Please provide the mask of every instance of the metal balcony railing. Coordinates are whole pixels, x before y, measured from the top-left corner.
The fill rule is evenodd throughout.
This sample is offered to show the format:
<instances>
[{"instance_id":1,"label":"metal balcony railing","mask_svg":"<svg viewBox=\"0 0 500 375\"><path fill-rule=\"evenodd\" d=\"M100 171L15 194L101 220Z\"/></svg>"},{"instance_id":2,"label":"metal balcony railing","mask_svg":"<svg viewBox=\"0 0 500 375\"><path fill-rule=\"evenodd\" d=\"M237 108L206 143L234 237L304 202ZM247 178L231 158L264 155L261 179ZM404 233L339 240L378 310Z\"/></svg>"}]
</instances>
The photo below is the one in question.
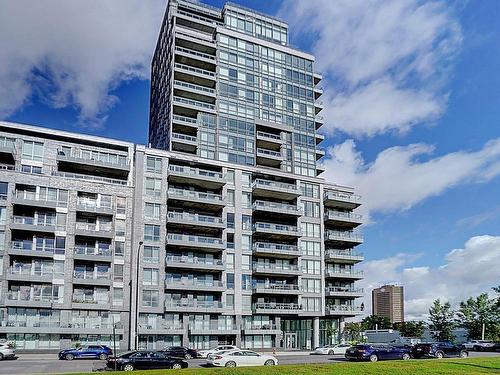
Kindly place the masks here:
<instances>
[{"instance_id":1,"label":"metal balcony railing","mask_svg":"<svg viewBox=\"0 0 500 375\"><path fill-rule=\"evenodd\" d=\"M196 177L215 179L218 179L224 182L224 176L222 173L203 169L184 166L175 165L171 164L169 167L169 171L176 173L181 173L179 174Z\"/></svg>"},{"instance_id":2,"label":"metal balcony railing","mask_svg":"<svg viewBox=\"0 0 500 375\"><path fill-rule=\"evenodd\" d=\"M261 179L255 179L253 183L253 188L259 187L274 188L283 190L287 190L295 193L299 191L299 190L296 185L287 183L273 181Z\"/></svg>"},{"instance_id":3,"label":"metal balcony railing","mask_svg":"<svg viewBox=\"0 0 500 375\"><path fill-rule=\"evenodd\" d=\"M254 289L268 289L273 290L292 291L298 291L300 290L299 285L293 284L270 283L269 283L254 283L253 286Z\"/></svg>"},{"instance_id":4,"label":"metal balcony railing","mask_svg":"<svg viewBox=\"0 0 500 375\"><path fill-rule=\"evenodd\" d=\"M256 309L275 310L302 310L302 306L298 304L292 303L256 303L253 305L255 310Z\"/></svg>"},{"instance_id":5,"label":"metal balcony railing","mask_svg":"<svg viewBox=\"0 0 500 375\"><path fill-rule=\"evenodd\" d=\"M344 212L336 210L327 210L325 213L325 219L336 219L355 222L359 222L362 220L362 216L363 215L350 212Z\"/></svg>"},{"instance_id":6,"label":"metal balcony railing","mask_svg":"<svg viewBox=\"0 0 500 375\"><path fill-rule=\"evenodd\" d=\"M179 221L192 223L211 224L223 224L224 220L220 217L206 215L189 213L187 212L168 212L167 216L169 220L175 220Z\"/></svg>"},{"instance_id":7,"label":"metal balcony railing","mask_svg":"<svg viewBox=\"0 0 500 375\"><path fill-rule=\"evenodd\" d=\"M223 245L224 243L221 238L192 235L188 235L172 233L168 233L167 236L167 240L174 241L179 241L189 243L205 245Z\"/></svg>"},{"instance_id":8,"label":"metal balcony railing","mask_svg":"<svg viewBox=\"0 0 500 375\"><path fill-rule=\"evenodd\" d=\"M172 139L191 142L197 142L197 137L179 133L171 133L171 135Z\"/></svg>"},{"instance_id":9,"label":"metal balcony railing","mask_svg":"<svg viewBox=\"0 0 500 375\"><path fill-rule=\"evenodd\" d=\"M264 201L260 200L256 200L253 204L253 208L256 209L266 209L276 211L280 211L294 213L299 213L302 211L297 205L281 203L277 202Z\"/></svg>"},{"instance_id":10,"label":"metal balcony railing","mask_svg":"<svg viewBox=\"0 0 500 375\"><path fill-rule=\"evenodd\" d=\"M253 245L253 249L256 251L260 250L281 251L293 251L298 252L298 247L295 245L282 244L263 242L255 242Z\"/></svg>"},{"instance_id":11,"label":"metal balcony railing","mask_svg":"<svg viewBox=\"0 0 500 375\"><path fill-rule=\"evenodd\" d=\"M220 259L212 258L194 257L184 256L177 256L167 255L166 258L166 262L169 263L176 263L197 264L211 266L223 266L224 262Z\"/></svg>"},{"instance_id":12,"label":"metal balcony railing","mask_svg":"<svg viewBox=\"0 0 500 375\"><path fill-rule=\"evenodd\" d=\"M254 263L252 268L256 271L268 270L277 271L298 271L299 269L297 265L291 264L284 264L264 263Z\"/></svg>"},{"instance_id":13,"label":"metal balcony railing","mask_svg":"<svg viewBox=\"0 0 500 375\"><path fill-rule=\"evenodd\" d=\"M326 231L325 232L325 239L329 240L346 241L350 241L361 242L363 241L363 237L360 231L344 231L332 230L328 230Z\"/></svg>"},{"instance_id":14,"label":"metal balcony railing","mask_svg":"<svg viewBox=\"0 0 500 375\"><path fill-rule=\"evenodd\" d=\"M74 254L83 255L91 255L107 257L112 256L112 249L108 248L97 248L93 246L88 247L88 246L75 245L74 250Z\"/></svg>"},{"instance_id":15,"label":"metal balcony railing","mask_svg":"<svg viewBox=\"0 0 500 375\"><path fill-rule=\"evenodd\" d=\"M355 203L359 203L361 200L361 196L359 195L344 192L335 190L326 190L324 194L324 199L327 200L335 200L339 201Z\"/></svg>"},{"instance_id":16,"label":"metal balcony railing","mask_svg":"<svg viewBox=\"0 0 500 375\"><path fill-rule=\"evenodd\" d=\"M11 248L14 250L24 251L28 252L33 251L40 251L55 254L65 254L65 248L58 248L46 246L35 246L33 240L15 240L11 242Z\"/></svg>"},{"instance_id":17,"label":"metal balcony railing","mask_svg":"<svg viewBox=\"0 0 500 375\"><path fill-rule=\"evenodd\" d=\"M282 155L280 151L275 151L266 149L258 148L257 149L257 155L261 155L261 156L277 158L281 159L282 157Z\"/></svg>"},{"instance_id":18,"label":"metal balcony railing","mask_svg":"<svg viewBox=\"0 0 500 375\"><path fill-rule=\"evenodd\" d=\"M208 280L192 279L188 280L170 279L165 279L165 285L167 286L190 287L224 287L224 283L222 281L216 280Z\"/></svg>"},{"instance_id":19,"label":"metal balcony railing","mask_svg":"<svg viewBox=\"0 0 500 375\"><path fill-rule=\"evenodd\" d=\"M181 87L208 94L215 94L215 90L204 86L188 83L183 81L175 80L174 81L174 85L180 87Z\"/></svg>"},{"instance_id":20,"label":"metal balcony railing","mask_svg":"<svg viewBox=\"0 0 500 375\"><path fill-rule=\"evenodd\" d=\"M196 200L200 200L211 201L219 203L224 201L222 195L216 194L189 190L174 188L168 188L168 197L175 197L190 198Z\"/></svg>"},{"instance_id":21,"label":"metal balcony railing","mask_svg":"<svg viewBox=\"0 0 500 375\"><path fill-rule=\"evenodd\" d=\"M179 63L175 63L175 68L193 73L195 73L208 77L213 78L217 75L213 72L206 70L198 68L193 67L188 65Z\"/></svg>"}]
</instances>

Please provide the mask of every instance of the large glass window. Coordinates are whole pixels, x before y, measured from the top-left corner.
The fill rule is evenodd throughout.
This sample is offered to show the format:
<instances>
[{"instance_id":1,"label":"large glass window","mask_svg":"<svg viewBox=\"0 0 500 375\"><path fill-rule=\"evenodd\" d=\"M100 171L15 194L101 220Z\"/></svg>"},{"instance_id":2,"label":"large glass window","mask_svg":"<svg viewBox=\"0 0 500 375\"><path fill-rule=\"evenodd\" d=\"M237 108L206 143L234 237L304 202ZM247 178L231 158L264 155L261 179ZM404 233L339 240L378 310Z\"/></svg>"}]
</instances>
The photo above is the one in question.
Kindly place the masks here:
<instances>
[{"instance_id":1,"label":"large glass window","mask_svg":"<svg viewBox=\"0 0 500 375\"><path fill-rule=\"evenodd\" d=\"M160 261L159 257L160 249L158 246L144 246L143 255L143 262L146 263L152 263L156 264Z\"/></svg>"},{"instance_id":2,"label":"large glass window","mask_svg":"<svg viewBox=\"0 0 500 375\"><path fill-rule=\"evenodd\" d=\"M148 268L144 268L143 271L143 285L158 285L159 277L159 271L158 269Z\"/></svg>"},{"instance_id":3,"label":"large glass window","mask_svg":"<svg viewBox=\"0 0 500 375\"><path fill-rule=\"evenodd\" d=\"M158 307L159 303L159 291L155 290L143 290L142 293L142 306L145 307Z\"/></svg>"},{"instance_id":4,"label":"large glass window","mask_svg":"<svg viewBox=\"0 0 500 375\"><path fill-rule=\"evenodd\" d=\"M147 156L146 161L146 170L149 172L157 173L161 174L162 172L162 159L157 157Z\"/></svg>"},{"instance_id":5,"label":"large glass window","mask_svg":"<svg viewBox=\"0 0 500 375\"><path fill-rule=\"evenodd\" d=\"M145 191L146 195L153 197L160 197L161 195L161 188L162 180L158 178L146 177L145 180Z\"/></svg>"},{"instance_id":6,"label":"large glass window","mask_svg":"<svg viewBox=\"0 0 500 375\"><path fill-rule=\"evenodd\" d=\"M154 203L150 203L146 202L145 204L144 211L144 215L145 219L154 220L160 220L160 204Z\"/></svg>"},{"instance_id":7,"label":"large glass window","mask_svg":"<svg viewBox=\"0 0 500 375\"><path fill-rule=\"evenodd\" d=\"M42 161L43 159L43 143L39 142L29 141L23 141L22 158L25 159L38 161Z\"/></svg>"},{"instance_id":8,"label":"large glass window","mask_svg":"<svg viewBox=\"0 0 500 375\"><path fill-rule=\"evenodd\" d=\"M159 242L160 240L160 226L158 225L154 225L146 224L144 227L144 240L146 241Z\"/></svg>"}]
</instances>

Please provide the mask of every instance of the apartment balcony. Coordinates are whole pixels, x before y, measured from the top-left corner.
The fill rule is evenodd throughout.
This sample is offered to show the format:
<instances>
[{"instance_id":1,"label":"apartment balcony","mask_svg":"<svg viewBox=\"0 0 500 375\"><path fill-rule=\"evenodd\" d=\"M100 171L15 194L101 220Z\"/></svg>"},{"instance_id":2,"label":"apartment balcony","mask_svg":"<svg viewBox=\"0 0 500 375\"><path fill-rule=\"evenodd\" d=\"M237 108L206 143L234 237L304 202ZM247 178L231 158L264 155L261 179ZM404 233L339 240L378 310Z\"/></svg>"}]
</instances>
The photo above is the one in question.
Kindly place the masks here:
<instances>
[{"instance_id":1,"label":"apartment balcony","mask_svg":"<svg viewBox=\"0 0 500 375\"><path fill-rule=\"evenodd\" d=\"M255 242L252 247L253 253L256 255L260 255L268 257L283 258L289 258L291 259L299 257L301 255L299 250L296 245L282 244L278 243L260 242Z\"/></svg>"},{"instance_id":2,"label":"apartment balcony","mask_svg":"<svg viewBox=\"0 0 500 375\"><path fill-rule=\"evenodd\" d=\"M315 114L317 114L324 109L324 105L322 101L317 101L319 100L315 101L314 105L315 109Z\"/></svg>"},{"instance_id":3,"label":"apartment balcony","mask_svg":"<svg viewBox=\"0 0 500 375\"><path fill-rule=\"evenodd\" d=\"M269 283L254 283L253 288L253 293L260 294L270 294L291 295L297 295L301 294L299 285L295 284L270 283Z\"/></svg>"},{"instance_id":4,"label":"apartment balcony","mask_svg":"<svg viewBox=\"0 0 500 375\"><path fill-rule=\"evenodd\" d=\"M324 205L327 207L335 207L345 209L355 209L361 205L361 196L359 195L338 190L325 190L324 197Z\"/></svg>"},{"instance_id":5,"label":"apartment balcony","mask_svg":"<svg viewBox=\"0 0 500 375\"><path fill-rule=\"evenodd\" d=\"M33 242L33 240L15 240L11 242L11 245L8 249L8 255L18 255L26 257L30 257L53 258L54 254L58 254L65 255L65 248L43 247L36 247Z\"/></svg>"},{"instance_id":6,"label":"apartment balcony","mask_svg":"<svg viewBox=\"0 0 500 375\"><path fill-rule=\"evenodd\" d=\"M303 311L302 310L302 306L298 304L292 303L253 303L253 312L256 314L262 314L291 315L289 314L296 315Z\"/></svg>"},{"instance_id":7,"label":"apartment balcony","mask_svg":"<svg viewBox=\"0 0 500 375\"><path fill-rule=\"evenodd\" d=\"M73 149L69 150L61 148L57 152L58 169L64 172L71 172L87 174L94 174L106 177L126 179L130 170L130 162L127 154L116 154L104 153L100 155L96 152L95 153L88 150Z\"/></svg>"},{"instance_id":8,"label":"apartment balcony","mask_svg":"<svg viewBox=\"0 0 500 375\"><path fill-rule=\"evenodd\" d=\"M175 124L189 127L197 129L198 125L197 123L197 119L195 118L181 115L173 114L172 117L172 123Z\"/></svg>"},{"instance_id":9,"label":"apartment balcony","mask_svg":"<svg viewBox=\"0 0 500 375\"><path fill-rule=\"evenodd\" d=\"M27 295L18 291L8 291L5 300L5 306L12 307L21 307L44 308L51 308L54 303L63 303L62 299L45 296L36 296L32 294Z\"/></svg>"},{"instance_id":10,"label":"apartment balcony","mask_svg":"<svg viewBox=\"0 0 500 375\"><path fill-rule=\"evenodd\" d=\"M315 86L313 90L314 92L315 99L318 99L322 94L323 96L324 90L322 87Z\"/></svg>"},{"instance_id":11,"label":"apartment balcony","mask_svg":"<svg viewBox=\"0 0 500 375\"><path fill-rule=\"evenodd\" d=\"M321 115L315 115L315 126L317 131L320 127L324 125L324 117Z\"/></svg>"},{"instance_id":12,"label":"apartment balcony","mask_svg":"<svg viewBox=\"0 0 500 375\"><path fill-rule=\"evenodd\" d=\"M102 286L111 286L111 276L110 272L99 272L96 270L92 272L80 271L74 270L73 275L73 284L89 285Z\"/></svg>"},{"instance_id":13,"label":"apartment balcony","mask_svg":"<svg viewBox=\"0 0 500 375\"><path fill-rule=\"evenodd\" d=\"M8 196L7 194L0 194L0 206L6 206L7 202Z\"/></svg>"},{"instance_id":14,"label":"apartment balcony","mask_svg":"<svg viewBox=\"0 0 500 375\"><path fill-rule=\"evenodd\" d=\"M202 99L202 101L208 97L211 102L215 101L216 93L215 89L204 86L183 81L179 80L174 80L174 89L179 91L179 94L181 91L193 96L194 96L194 99Z\"/></svg>"},{"instance_id":15,"label":"apartment balcony","mask_svg":"<svg viewBox=\"0 0 500 375\"><path fill-rule=\"evenodd\" d=\"M155 334L178 335L182 335L186 333L181 321L175 322L169 321L159 318L153 320L149 320L149 318L147 322L140 322L138 328L139 334Z\"/></svg>"},{"instance_id":16,"label":"apartment balcony","mask_svg":"<svg viewBox=\"0 0 500 375\"><path fill-rule=\"evenodd\" d=\"M301 274L301 272L298 266L293 264L284 265L280 264L266 263L254 263L252 268L254 274L267 275L274 276L272 275L291 276L297 276Z\"/></svg>"},{"instance_id":17,"label":"apartment balcony","mask_svg":"<svg viewBox=\"0 0 500 375\"><path fill-rule=\"evenodd\" d=\"M75 235L89 236L93 237L104 238L114 238L114 233L112 230L112 225L110 224L94 223L76 222L75 227Z\"/></svg>"},{"instance_id":18,"label":"apartment balcony","mask_svg":"<svg viewBox=\"0 0 500 375\"><path fill-rule=\"evenodd\" d=\"M297 198L301 193L299 189L296 184L287 183L263 179L257 178L259 179L255 179L252 185L253 192L252 193L254 197L261 197L281 199L287 200Z\"/></svg>"},{"instance_id":19,"label":"apartment balcony","mask_svg":"<svg viewBox=\"0 0 500 375\"><path fill-rule=\"evenodd\" d=\"M80 310L110 310L111 306L109 298L104 299L100 299L92 296L88 296L78 295L73 294L72 301L72 308Z\"/></svg>"},{"instance_id":20,"label":"apartment balcony","mask_svg":"<svg viewBox=\"0 0 500 375\"><path fill-rule=\"evenodd\" d=\"M257 147L261 147L267 149L275 149L280 150L280 148L284 143L285 145L285 139L281 136L281 132L280 134L275 134L262 131L257 131L256 134Z\"/></svg>"},{"instance_id":21,"label":"apartment balcony","mask_svg":"<svg viewBox=\"0 0 500 375\"><path fill-rule=\"evenodd\" d=\"M9 267L6 277L7 280L12 281L40 282L47 283L52 283L54 277L59 278L64 278L64 275L55 275L51 270L50 272L41 270L36 268L32 265L25 267Z\"/></svg>"},{"instance_id":22,"label":"apartment balcony","mask_svg":"<svg viewBox=\"0 0 500 375\"><path fill-rule=\"evenodd\" d=\"M221 238L215 237L210 237L194 235L180 234L172 233L168 233L166 240L167 245L172 246L176 246L181 247L203 249L209 251L221 251L225 249L225 242Z\"/></svg>"},{"instance_id":23,"label":"apartment balcony","mask_svg":"<svg viewBox=\"0 0 500 375\"><path fill-rule=\"evenodd\" d=\"M216 113L216 109L214 104L207 103L202 101L195 100L177 96L173 96L173 104L197 111L207 112L215 114Z\"/></svg>"},{"instance_id":24,"label":"apartment balcony","mask_svg":"<svg viewBox=\"0 0 500 375\"><path fill-rule=\"evenodd\" d=\"M165 267L170 268L178 268L198 270L211 271L220 272L225 270L225 266L223 261L219 259L209 258L196 257L184 256L175 256L167 255L166 260Z\"/></svg>"},{"instance_id":25,"label":"apartment balcony","mask_svg":"<svg viewBox=\"0 0 500 375\"><path fill-rule=\"evenodd\" d=\"M364 289L362 288L355 288L351 289L343 287L326 287L325 290L325 296L328 297L337 297L356 298L363 297L364 293Z\"/></svg>"},{"instance_id":26,"label":"apartment balcony","mask_svg":"<svg viewBox=\"0 0 500 375\"><path fill-rule=\"evenodd\" d=\"M212 19L198 15L199 14L190 13L177 9L175 15L180 19L184 18L186 21L198 24L199 26L204 25L206 28L207 32L210 31L214 31L217 26L223 26L224 24L220 22L218 22Z\"/></svg>"},{"instance_id":27,"label":"apartment balcony","mask_svg":"<svg viewBox=\"0 0 500 375\"><path fill-rule=\"evenodd\" d=\"M112 250L108 248L97 248L93 246L88 247L83 245L75 245L73 253L73 258L76 260L80 260L100 262L112 262L113 258Z\"/></svg>"},{"instance_id":28,"label":"apartment balcony","mask_svg":"<svg viewBox=\"0 0 500 375\"><path fill-rule=\"evenodd\" d=\"M321 142L325 140L325 136L322 134L318 133L317 132L315 136L316 140L316 145L320 144Z\"/></svg>"},{"instance_id":29,"label":"apartment balcony","mask_svg":"<svg viewBox=\"0 0 500 375\"><path fill-rule=\"evenodd\" d=\"M95 175L79 173L68 172L57 170L57 168L53 168L50 175L61 177L68 179L80 180L110 184L119 185L127 185L128 181L124 179L104 177L101 175Z\"/></svg>"},{"instance_id":30,"label":"apartment balcony","mask_svg":"<svg viewBox=\"0 0 500 375\"><path fill-rule=\"evenodd\" d=\"M37 196L35 192L24 190L16 190L12 199L13 204L21 205L35 207L39 207L55 209L57 207L67 207L67 202L59 202L55 200L51 200L41 199Z\"/></svg>"},{"instance_id":31,"label":"apartment balcony","mask_svg":"<svg viewBox=\"0 0 500 375\"><path fill-rule=\"evenodd\" d=\"M281 329L277 326L274 324L268 324L254 325L246 324L242 329L245 335L260 335L264 334L275 335L281 335L282 333Z\"/></svg>"},{"instance_id":32,"label":"apartment balcony","mask_svg":"<svg viewBox=\"0 0 500 375\"><path fill-rule=\"evenodd\" d=\"M222 229L226 226L224 221L221 217L198 214L195 214L187 212L168 212L167 217L167 224L175 224L178 226L189 227L196 226L210 228L217 228Z\"/></svg>"},{"instance_id":33,"label":"apartment balcony","mask_svg":"<svg viewBox=\"0 0 500 375\"><path fill-rule=\"evenodd\" d=\"M223 208L226 204L225 200L222 195L210 193L195 191L184 189L172 188L168 188L168 199L173 200L184 201L182 202L188 205L193 206L193 208L199 208L199 205L202 204L206 206L214 206L217 208Z\"/></svg>"},{"instance_id":34,"label":"apartment balcony","mask_svg":"<svg viewBox=\"0 0 500 375\"><path fill-rule=\"evenodd\" d=\"M325 222L335 225L349 228L353 228L358 226L362 224L362 215L356 213L350 212L346 212L335 210L329 209L325 211L324 218Z\"/></svg>"},{"instance_id":35,"label":"apartment balcony","mask_svg":"<svg viewBox=\"0 0 500 375\"><path fill-rule=\"evenodd\" d=\"M222 281L216 280L210 280L212 281L205 280L201 280L189 279L183 280L165 279L165 289L187 291L185 290L196 291L222 292L226 291L226 287Z\"/></svg>"},{"instance_id":36,"label":"apartment balcony","mask_svg":"<svg viewBox=\"0 0 500 375\"><path fill-rule=\"evenodd\" d=\"M321 74L317 72L315 72L314 74L313 72L314 85L317 85L323 78L322 74Z\"/></svg>"},{"instance_id":37,"label":"apartment balcony","mask_svg":"<svg viewBox=\"0 0 500 375\"><path fill-rule=\"evenodd\" d=\"M196 136L180 133L171 133L171 137L172 147L173 151L176 151L193 154L196 154L197 146L198 144Z\"/></svg>"},{"instance_id":38,"label":"apartment balcony","mask_svg":"<svg viewBox=\"0 0 500 375\"><path fill-rule=\"evenodd\" d=\"M289 204L276 202L257 200L253 203L253 211L261 211L271 213L283 214L287 215L298 216L303 216L303 211L295 204Z\"/></svg>"},{"instance_id":39,"label":"apartment balcony","mask_svg":"<svg viewBox=\"0 0 500 375\"><path fill-rule=\"evenodd\" d=\"M0 142L0 162L10 164L14 164L15 162L16 150L15 143L15 139L13 139L5 137L1 137Z\"/></svg>"},{"instance_id":40,"label":"apartment balcony","mask_svg":"<svg viewBox=\"0 0 500 375\"><path fill-rule=\"evenodd\" d=\"M325 315L344 316L354 316L363 314L363 310L359 307L352 306L346 305L330 305L325 307Z\"/></svg>"},{"instance_id":41,"label":"apartment balcony","mask_svg":"<svg viewBox=\"0 0 500 375\"><path fill-rule=\"evenodd\" d=\"M29 231L49 233L54 233L56 230L55 216L54 220L44 221L38 221L35 217L23 216L13 216L10 226L11 229ZM66 228L61 228L62 231Z\"/></svg>"},{"instance_id":42,"label":"apartment balcony","mask_svg":"<svg viewBox=\"0 0 500 375\"><path fill-rule=\"evenodd\" d=\"M277 151L261 148L257 148L256 151L257 164L259 165L267 166L275 168L279 168L281 164L284 160L284 156L281 151Z\"/></svg>"},{"instance_id":43,"label":"apartment balcony","mask_svg":"<svg viewBox=\"0 0 500 375\"><path fill-rule=\"evenodd\" d=\"M208 301L188 300L186 299L185 301L173 300L165 301L165 311L183 312L210 313L219 313L228 312L230 308L226 308L221 301Z\"/></svg>"},{"instance_id":44,"label":"apartment balcony","mask_svg":"<svg viewBox=\"0 0 500 375\"><path fill-rule=\"evenodd\" d=\"M226 325L225 322L211 321L205 321L203 322L198 322L189 325L189 334L194 335L236 335L241 333L241 331L235 324L231 325Z\"/></svg>"},{"instance_id":45,"label":"apartment balcony","mask_svg":"<svg viewBox=\"0 0 500 375\"><path fill-rule=\"evenodd\" d=\"M286 238L295 237L293 238L299 237L302 235L297 226L270 223L262 222L256 222L253 226L253 232L257 234L264 234L271 235L277 238L281 237Z\"/></svg>"},{"instance_id":46,"label":"apartment balcony","mask_svg":"<svg viewBox=\"0 0 500 375\"><path fill-rule=\"evenodd\" d=\"M178 63L174 63L174 71L177 72L183 73L189 76L197 77L203 79L200 81L195 79L194 82L198 82L200 83L208 80L208 81L216 82L216 73L212 71L195 67L186 64Z\"/></svg>"},{"instance_id":47,"label":"apartment balcony","mask_svg":"<svg viewBox=\"0 0 500 375\"><path fill-rule=\"evenodd\" d=\"M326 230L325 233L325 241L328 241L335 245L339 247L342 246L351 247L363 243L363 237L360 231L348 231L330 230Z\"/></svg>"},{"instance_id":48,"label":"apartment balcony","mask_svg":"<svg viewBox=\"0 0 500 375\"><path fill-rule=\"evenodd\" d=\"M102 204L95 200L78 197L77 200L77 211L94 213L112 215L114 212L114 208L112 204Z\"/></svg>"},{"instance_id":49,"label":"apartment balcony","mask_svg":"<svg viewBox=\"0 0 500 375\"><path fill-rule=\"evenodd\" d=\"M316 165L316 172L317 170L316 176L318 176L326 171L326 167L325 167L324 163L320 162L317 162Z\"/></svg>"},{"instance_id":50,"label":"apartment balcony","mask_svg":"<svg viewBox=\"0 0 500 375\"><path fill-rule=\"evenodd\" d=\"M182 47L177 45L176 47L175 45L175 54L184 58L188 59L192 59L205 63L212 65L216 65L216 57L217 56L206 53L201 52L193 49Z\"/></svg>"},{"instance_id":51,"label":"apartment balcony","mask_svg":"<svg viewBox=\"0 0 500 375\"><path fill-rule=\"evenodd\" d=\"M178 42L179 39L183 41L183 46L191 46L191 43L205 48L207 53L208 52L216 49L215 42L210 34L206 33L194 32L187 28L181 27L177 24L175 28L176 45L181 43Z\"/></svg>"},{"instance_id":52,"label":"apartment balcony","mask_svg":"<svg viewBox=\"0 0 500 375\"><path fill-rule=\"evenodd\" d=\"M330 262L352 264L358 263L364 260L363 253L356 252L349 249L345 250L339 249L327 249L325 252L325 262Z\"/></svg>"},{"instance_id":53,"label":"apartment balcony","mask_svg":"<svg viewBox=\"0 0 500 375\"><path fill-rule=\"evenodd\" d=\"M347 279L354 280L360 280L364 278L364 272L362 271L346 270L339 269L327 268L325 270L325 278Z\"/></svg>"},{"instance_id":54,"label":"apartment balcony","mask_svg":"<svg viewBox=\"0 0 500 375\"><path fill-rule=\"evenodd\" d=\"M316 148L316 160L318 160L325 156L325 150L321 148L317 147Z\"/></svg>"},{"instance_id":55,"label":"apartment balcony","mask_svg":"<svg viewBox=\"0 0 500 375\"><path fill-rule=\"evenodd\" d=\"M214 171L198 168L170 164L168 170L168 181L171 182L185 183L203 187L209 189L221 188L226 182L224 176L221 172Z\"/></svg>"}]
</instances>

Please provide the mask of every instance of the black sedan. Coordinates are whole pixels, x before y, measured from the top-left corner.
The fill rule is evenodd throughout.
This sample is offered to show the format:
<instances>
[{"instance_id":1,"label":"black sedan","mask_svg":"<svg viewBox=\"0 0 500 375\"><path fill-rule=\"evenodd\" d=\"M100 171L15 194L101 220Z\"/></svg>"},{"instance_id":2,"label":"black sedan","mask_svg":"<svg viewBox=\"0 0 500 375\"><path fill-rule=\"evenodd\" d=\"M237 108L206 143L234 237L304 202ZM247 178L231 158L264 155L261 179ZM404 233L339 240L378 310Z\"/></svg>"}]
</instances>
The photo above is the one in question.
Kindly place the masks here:
<instances>
[{"instance_id":1,"label":"black sedan","mask_svg":"<svg viewBox=\"0 0 500 375\"><path fill-rule=\"evenodd\" d=\"M162 350L167 356L174 357L189 359L195 358L199 357L196 350L181 346L169 346L171 347L166 347Z\"/></svg>"},{"instance_id":2,"label":"black sedan","mask_svg":"<svg viewBox=\"0 0 500 375\"><path fill-rule=\"evenodd\" d=\"M136 369L140 370L159 369L180 369L188 367L188 363L182 359L167 356L164 352L158 351L132 351L134 352L129 352L116 357L109 358L107 362L107 367L110 369L115 369L115 364L117 370L132 371Z\"/></svg>"},{"instance_id":3,"label":"black sedan","mask_svg":"<svg viewBox=\"0 0 500 375\"><path fill-rule=\"evenodd\" d=\"M385 344L359 344L347 349L345 354L345 358L350 361L365 361L376 362L379 360L394 360L398 359L403 360L408 360L411 358L410 353L410 349L404 348L399 348Z\"/></svg>"},{"instance_id":4,"label":"black sedan","mask_svg":"<svg viewBox=\"0 0 500 375\"><path fill-rule=\"evenodd\" d=\"M412 350L412 357L418 359L424 357L432 357L440 359L446 357L453 357L468 358L468 352L463 346L455 345L449 342L436 342L434 343L421 343L414 346Z\"/></svg>"}]
</instances>

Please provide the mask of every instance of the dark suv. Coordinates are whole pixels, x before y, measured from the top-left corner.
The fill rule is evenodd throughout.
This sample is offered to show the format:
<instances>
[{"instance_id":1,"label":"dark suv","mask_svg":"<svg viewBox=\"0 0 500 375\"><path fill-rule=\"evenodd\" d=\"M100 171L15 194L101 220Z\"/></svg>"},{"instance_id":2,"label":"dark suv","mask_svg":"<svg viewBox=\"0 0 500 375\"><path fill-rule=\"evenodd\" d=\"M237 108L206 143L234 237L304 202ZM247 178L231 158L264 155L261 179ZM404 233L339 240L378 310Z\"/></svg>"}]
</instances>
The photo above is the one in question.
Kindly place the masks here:
<instances>
[{"instance_id":1,"label":"dark suv","mask_svg":"<svg viewBox=\"0 0 500 375\"><path fill-rule=\"evenodd\" d=\"M350 361L366 361L375 362L379 360L393 360L397 359L408 360L411 358L410 349L404 348L398 348L390 345L374 343L375 344L359 344L346 349L345 358Z\"/></svg>"},{"instance_id":2,"label":"dark suv","mask_svg":"<svg viewBox=\"0 0 500 375\"><path fill-rule=\"evenodd\" d=\"M198 355L196 350L191 349L186 347L178 346L171 346L169 347L165 347L162 351L166 355L170 357L174 357L188 359L197 358Z\"/></svg>"},{"instance_id":3,"label":"dark suv","mask_svg":"<svg viewBox=\"0 0 500 375\"><path fill-rule=\"evenodd\" d=\"M468 358L468 352L463 346L459 345L455 345L449 342L437 342L435 343L420 343L414 346L412 350L412 357L418 359L424 357L432 357L440 359L446 357L453 357Z\"/></svg>"}]
</instances>

